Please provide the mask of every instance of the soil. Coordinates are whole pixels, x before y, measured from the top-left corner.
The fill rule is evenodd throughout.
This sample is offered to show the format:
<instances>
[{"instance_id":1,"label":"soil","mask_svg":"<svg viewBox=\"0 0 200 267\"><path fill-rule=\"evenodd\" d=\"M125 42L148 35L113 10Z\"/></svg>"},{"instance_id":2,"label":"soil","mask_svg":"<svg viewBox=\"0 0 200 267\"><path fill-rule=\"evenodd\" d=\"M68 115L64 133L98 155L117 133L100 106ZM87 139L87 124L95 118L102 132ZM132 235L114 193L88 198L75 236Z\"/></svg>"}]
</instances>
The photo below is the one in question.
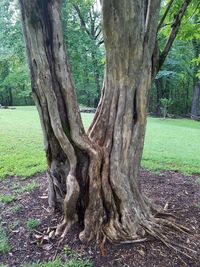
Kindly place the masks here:
<instances>
[{"instance_id":1,"label":"soil","mask_svg":"<svg viewBox=\"0 0 200 267\"><path fill-rule=\"evenodd\" d=\"M2 225L7 234L11 248L10 252L5 254L0 254L0 264L4 264L10 266L21 266L27 262L45 261L50 260L55 256L59 256L63 261L67 261L70 256L76 252L77 258L90 258L95 267L103 266L130 267L134 266L141 267L168 267L183 266L200 267L200 238L188 236L184 242L186 246L196 251L196 257L189 259L183 255L177 254L168 248L159 241L152 238L147 242L134 244L112 244L106 242L103 250L94 244L85 245L80 242L77 235L80 231L80 225L76 225L72 228L62 244L59 243L59 239L53 237L53 230L61 218L59 211L54 215L48 210L47 191L47 180L45 174L38 174L28 179L24 180L18 177L8 177L0 183L0 195L9 194L13 194L13 190L20 189L31 181L35 181L41 186L33 190L21 193L15 193L16 199L9 204L5 204L0 203L0 210ZM172 171L163 171L158 173L154 173L143 169L141 172L142 185L144 193L156 203L166 207L168 212L173 213L176 217L178 222L192 229L193 233L199 236L200 232L200 207L197 206L200 201L200 186L196 184L197 175L188 176ZM38 219L40 223L35 230L27 230L27 220L31 218ZM183 245L181 233L176 233L173 240ZM192 256L193 252L186 252Z\"/></svg>"}]
</instances>

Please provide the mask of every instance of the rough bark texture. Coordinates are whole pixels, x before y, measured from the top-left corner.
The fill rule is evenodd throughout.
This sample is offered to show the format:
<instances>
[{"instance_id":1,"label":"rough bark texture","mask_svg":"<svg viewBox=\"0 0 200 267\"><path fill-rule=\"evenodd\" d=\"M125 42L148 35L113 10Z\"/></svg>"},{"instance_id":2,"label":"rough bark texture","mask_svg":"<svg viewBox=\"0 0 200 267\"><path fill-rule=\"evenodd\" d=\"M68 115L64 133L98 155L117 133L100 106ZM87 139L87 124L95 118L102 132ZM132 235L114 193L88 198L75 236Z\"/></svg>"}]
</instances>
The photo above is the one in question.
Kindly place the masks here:
<instances>
[{"instance_id":1,"label":"rough bark texture","mask_svg":"<svg viewBox=\"0 0 200 267\"><path fill-rule=\"evenodd\" d=\"M103 30L106 53L106 73L100 102L93 121L86 135L81 120L73 83L71 77L64 46L60 18L60 4L58 0L34 0L30 1L20 0L22 19L32 81L33 94L39 112L44 135L45 148L48 162L49 192L49 205L54 208L59 204L63 207L64 219L57 229L57 234L64 236L71 225L79 219L84 221L84 228L80 235L81 240L86 241L104 236L113 241L125 239L137 239L147 232L157 237L159 229L158 220L153 213L154 205L142 195L140 187L139 170L143 147L146 121L146 113L148 94L152 78L155 74L153 71L152 60L155 50L157 23L160 1L128 0L121 1L107 0L102 1L103 17ZM168 225L164 220L160 223ZM163 242L167 242L162 235Z\"/></svg>"}]
</instances>

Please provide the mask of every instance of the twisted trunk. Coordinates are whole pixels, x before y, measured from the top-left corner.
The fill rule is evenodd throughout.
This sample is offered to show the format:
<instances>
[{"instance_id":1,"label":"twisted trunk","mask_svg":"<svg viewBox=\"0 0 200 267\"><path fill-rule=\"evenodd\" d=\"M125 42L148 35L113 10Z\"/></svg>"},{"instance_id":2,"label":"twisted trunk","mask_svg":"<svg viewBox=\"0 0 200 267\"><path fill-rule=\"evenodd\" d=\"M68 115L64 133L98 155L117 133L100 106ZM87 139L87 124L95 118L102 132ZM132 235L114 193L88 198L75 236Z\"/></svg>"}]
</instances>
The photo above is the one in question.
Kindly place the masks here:
<instances>
[{"instance_id":1,"label":"twisted trunk","mask_svg":"<svg viewBox=\"0 0 200 267\"><path fill-rule=\"evenodd\" d=\"M45 147L48 164L49 192L49 205L53 208L62 206L64 214L64 219L57 229L57 234L65 235L71 225L79 219L84 221L84 228L80 235L81 240L88 241L102 233L111 240L130 239L136 239L147 231L153 234L152 227L157 222L153 215L153 205L145 198L141 192L139 176L139 169L143 148L146 120L146 112L149 89L153 75L152 62L155 47L156 29L160 1L127 1L104 0L102 4L104 39L106 51L106 73L100 101L93 121L86 135L81 119L73 83L71 77L63 40L60 18L60 4L58 0L33 1L20 0L23 25L31 74L33 95L39 112L43 130Z\"/></svg>"}]
</instances>

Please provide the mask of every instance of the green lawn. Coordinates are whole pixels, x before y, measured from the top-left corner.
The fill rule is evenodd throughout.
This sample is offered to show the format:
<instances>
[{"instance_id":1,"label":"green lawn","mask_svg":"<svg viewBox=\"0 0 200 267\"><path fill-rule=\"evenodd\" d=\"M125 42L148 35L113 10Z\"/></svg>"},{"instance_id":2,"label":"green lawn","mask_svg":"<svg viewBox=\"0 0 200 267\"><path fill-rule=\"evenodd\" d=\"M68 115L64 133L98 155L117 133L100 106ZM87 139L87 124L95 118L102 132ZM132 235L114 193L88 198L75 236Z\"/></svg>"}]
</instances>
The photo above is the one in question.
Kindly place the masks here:
<instances>
[{"instance_id":1,"label":"green lawn","mask_svg":"<svg viewBox=\"0 0 200 267\"><path fill-rule=\"evenodd\" d=\"M46 167L46 163L43 148L42 133L37 112L35 107L18 107L14 110L0 110L0 179L8 175L17 175L26 177L38 172L44 171ZM154 118L149 118L148 121L146 139L142 165L153 170L167 169L176 170L187 173L200 173L200 123L198 122L187 120L173 120L171 119L165 120ZM93 114L83 114L83 119L85 127L87 128L92 119Z\"/></svg>"}]
</instances>

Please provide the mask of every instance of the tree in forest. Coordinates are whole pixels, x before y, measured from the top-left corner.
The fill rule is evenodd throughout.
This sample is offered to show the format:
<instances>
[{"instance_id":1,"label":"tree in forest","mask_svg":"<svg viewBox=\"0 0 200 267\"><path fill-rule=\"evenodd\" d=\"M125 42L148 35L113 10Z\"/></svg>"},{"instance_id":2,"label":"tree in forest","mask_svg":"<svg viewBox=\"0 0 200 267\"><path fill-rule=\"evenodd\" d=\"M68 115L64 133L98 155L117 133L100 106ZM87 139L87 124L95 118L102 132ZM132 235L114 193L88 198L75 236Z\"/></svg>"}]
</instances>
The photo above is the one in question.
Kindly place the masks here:
<instances>
[{"instance_id":1,"label":"tree in forest","mask_svg":"<svg viewBox=\"0 0 200 267\"><path fill-rule=\"evenodd\" d=\"M199 25L200 13L200 6L199 1L193 0L186 10L185 15L179 29L176 40L171 48L166 60L156 77L150 93L149 108L149 112L161 116L161 98L170 98L173 100L173 104L169 108L169 113L175 115L189 115L191 112L192 97L195 108L198 103L198 89L195 85L197 80L196 76L198 67L198 46L194 45L194 43L198 44L200 37L200 29ZM163 19L165 17L164 21L160 20L160 28L157 37L161 51L165 44L171 30L171 21L173 21L174 15L178 10L180 1L170 0L172 1L162 1L161 6L160 15Z\"/></svg>"},{"instance_id":2,"label":"tree in forest","mask_svg":"<svg viewBox=\"0 0 200 267\"><path fill-rule=\"evenodd\" d=\"M16 1L8 0L2 0L0 3L0 103L3 105L8 105L10 106L20 104L33 104L31 96L31 90L30 81L27 64L24 64L24 49L23 36L21 30L20 14Z\"/></svg>"},{"instance_id":3,"label":"tree in forest","mask_svg":"<svg viewBox=\"0 0 200 267\"><path fill-rule=\"evenodd\" d=\"M61 0L19 0L22 16L22 22L31 77L33 96L39 112L44 137L44 141L48 167L49 195L48 199L50 207L54 209L60 206L65 214L62 222L57 228L56 234L64 237L71 225L78 221L84 221L84 228L79 236L81 240L87 242L94 238L100 239L104 236L111 240L136 240L148 233L162 240L165 244L169 243L165 231L166 227L173 227L182 231L181 227L157 216L161 210L142 194L139 176L139 169L143 148L145 131L148 94L151 83L166 57L178 31L181 20L191 0L184 0L174 17L170 34L163 49L160 53L156 36L157 36L160 1L130 0L119 1L113 0L102 0L102 24L104 41L106 52L106 65L105 76L99 104L92 123L86 134L82 123L64 44L60 16Z\"/></svg>"},{"instance_id":4,"label":"tree in forest","mask_svg":"<svg viewBox=\"0 0 200 267\"><path fill-rule=\"evenodd\" d=\"M199 109L200 91L200 79L198 75L199 68L200 64L199 65L200 57L200 40L195 38L193 38L192 43L193 43L194 51L194 57L196 61L195 63L196 63L194 67L194 72L193 83L194 87L193 94L192 102L191 113L191 118L196 119L200 117L198 117L199 113Z\"/></svg>"},{"instance_id":5,"label":"tree in forest","mask_svg":"<svg viewBox=\"0 0 200 267\"><path fill-rule=\"evenodd\" d=\"M92 106L96 107L100 98L101 89L103 77L104 59L104 49L102 45L102 34L100 22L100 11L96 8L95 1L91 0L86 2L81 0L70 0L64 2L62 9L62 18L64 29L64 38L67 48L71 70L75 83L79 103L88 106Z\"/></svg>"}]
</instances>

